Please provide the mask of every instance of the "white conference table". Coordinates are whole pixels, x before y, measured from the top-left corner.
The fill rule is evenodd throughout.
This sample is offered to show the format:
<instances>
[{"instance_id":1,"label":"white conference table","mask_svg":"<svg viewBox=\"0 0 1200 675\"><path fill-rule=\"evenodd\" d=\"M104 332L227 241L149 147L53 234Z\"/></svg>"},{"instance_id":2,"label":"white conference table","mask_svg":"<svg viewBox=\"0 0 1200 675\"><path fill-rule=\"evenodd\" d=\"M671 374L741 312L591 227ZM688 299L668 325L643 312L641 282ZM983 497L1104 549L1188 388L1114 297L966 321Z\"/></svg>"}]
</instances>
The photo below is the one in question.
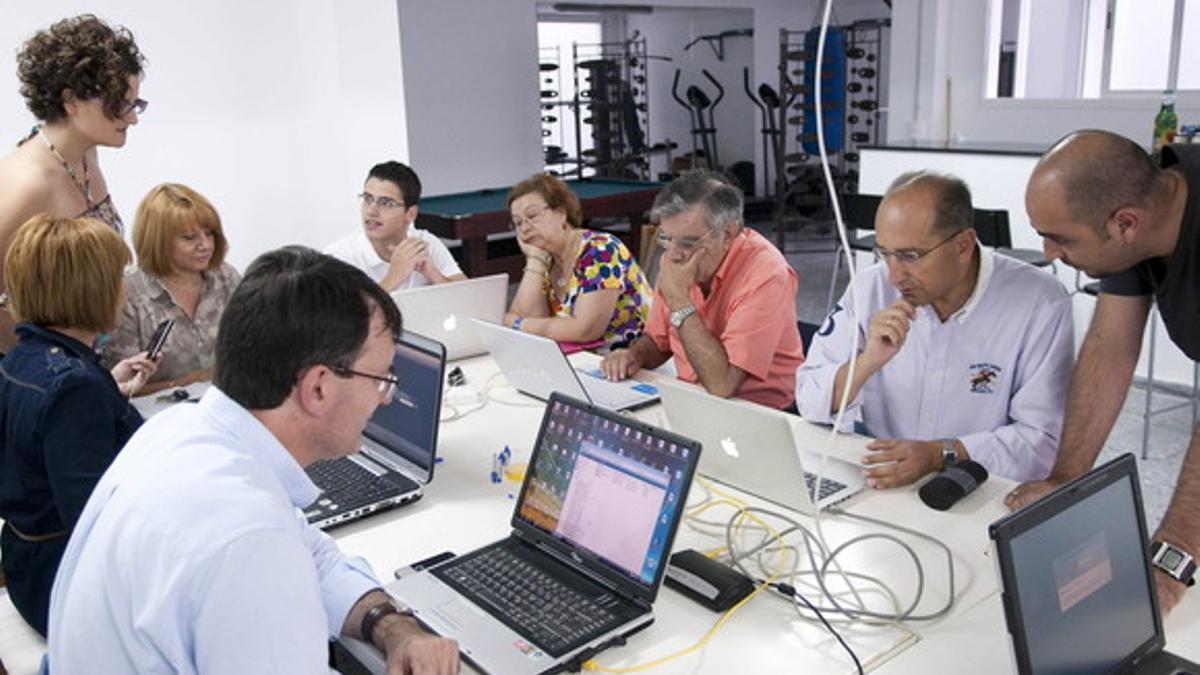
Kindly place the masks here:
<instances>
[{"instance_id":1,"label":"white conference table","mask_svg":"<svg viewBox=\"0 0 1200 675\"><path fill-rule=\"evenodd\" d=\"M471 384L482 388L492 380L491 401L482 409L441 425L436 474L420 502L331 531L345 551L365 557L386 582L397 568L443 551L466 552L507 535L519 482L490 483L493 453L508 445L518 463L529 457L544 405L507 387L488 356L458 362ZM915 661L904 656L920 652L929 640L951 643L962 616L977 617L971 611L999 597L986 525L1007 513L1000 500L1012 483L994 478L947 512L934 512L918 500L915 487L859 494L843 504L845 511L893 522L937 536L955 552L955 603L947 615L932 621L909 621L907 631L893 626L838 626L865 666L893 673L959 670L964 662L952 643ZM737 612L703 648L655 668L653 672L673 673L720 672L854 672L849 656L823 627L800 619L788 600L765 591ZM656 623L630 638L625 646L604 651L595 659L604 667L626 668L649 662L693 644L720 617L665 586L656 600ZM885 578L906 606L913 599L917 576L909 556L895 546L869 542L838 558L848 570ZM896 533L915 549L925 566L925 595L915 613L924 614L941 607L948 597L945 554L928 543ZM868 439L841 434L830 444L830 431L795 420L802 444L857 462ZM841 516L825 515L820 522L831 548L855 536L884 530ZM724 538L684 521L673 547L707 550L724 545ZM655 405L633 413L642 420L663 426L662 406ZM1007 651L1002 618L983 629ZM724 521L734 512L731 508L713 506L703 518ZM689 504L703 499L705 487L694 485ZM811 527L812 519L790 511L789 516ZM571 358L586 365L595 356L580 353ZM781 510L767 503L739 494L753 504ZM654 380L654 372L639 377Z\"/></svg>"},{"instance_id":2,"label":"white conference table","mask_svg":"<svg viewBox=\"0 0 1200 675\"><path fill-rule=\"evenodd\" d=\"M491 396L484 408L440 425L436 474L420 501L330 531L345 552L364 557L386 584L394 570L443 551L466 552L507 535L519 482L491 483L492 453L510 446L514 462L527 461L542 417L543 404L509 388L487 356L458 361L471 385L483 389L491 382ZM980 673L1007 673L1013 670L986 525L1007 513L1000 500L1013 483L994 477L946 513L933 511L920 502L913 487L863 493L842 504L844 511L899 524L937 537L954 551L955 601L949 612L936 620L907 622L904 629L893 626L837 626L867 668L893 673L960 673L965 663ZM705 647L652 669L661 673L788 672L853 672L853 664L838 642L820 625L800 620L788 600L765 590L732 616ZM612 669L636 666L683 649L702 637L720 616L664 586L655 605L656 621L621 647L602 652L595 661ZM886 580L905 606L914 596L916 577L912 561L899 547L875 542L858 546L839 559L848 571L871 574ZM948 583L944 552L925 542L893 532L912 546L925 566L925 590L917 615L942 607L948 596ZM1169 649L1194 660L1200 659L1200 603L1194 592L1166 621ZM840 434L830 442L830 431L796 420L794 424L801 444L855 462L862 454L867 438ZM839 515L825 515L820 524L828 545L834 547L853 537L888 530ZM684 521L673 548L707 550L724 545L723 533ZM633 414L646 422L665 426L661 406L654 405ZM728 507L711 507L702 518L723 521L734 512ZM767 502L718 486L755 505L782 511ZM708 488L697 482L688 503L699 503ZM812 528L812 518L784 510L790 517ZM577 354L571 358L582 365L595 362L592 354ZM638 376L651 381L659 376L651 371ZM164 404L146 405L149 413Z\"/></svg>"}]
</instances>

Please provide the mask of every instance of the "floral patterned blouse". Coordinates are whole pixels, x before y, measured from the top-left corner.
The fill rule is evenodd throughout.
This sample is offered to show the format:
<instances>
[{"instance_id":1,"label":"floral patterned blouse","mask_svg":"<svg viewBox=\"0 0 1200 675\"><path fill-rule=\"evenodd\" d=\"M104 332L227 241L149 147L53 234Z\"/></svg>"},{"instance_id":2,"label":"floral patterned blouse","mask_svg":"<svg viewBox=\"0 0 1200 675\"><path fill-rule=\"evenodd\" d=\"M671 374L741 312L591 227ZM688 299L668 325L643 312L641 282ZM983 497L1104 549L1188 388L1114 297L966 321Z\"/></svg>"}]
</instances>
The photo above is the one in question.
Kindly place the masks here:
<instances>
[{"instance_id":1,"label":"floral patterned blouse","mask_svg":"<svg viewBox=\"0 0 1200 675\"><path fill-rule=\"evenodd\" d=\"M553 290L548 275L543 285L552 315L562 317L573 316L576 301L585 293L606 289L621 289L608 326L603 336L606 346L610 348L630 342L641 334L649 312L653 291L640 267L627 248L618 238L610 234L584 230L572 274L568 279L562 299Z\"/></svg>"}]
</instances>

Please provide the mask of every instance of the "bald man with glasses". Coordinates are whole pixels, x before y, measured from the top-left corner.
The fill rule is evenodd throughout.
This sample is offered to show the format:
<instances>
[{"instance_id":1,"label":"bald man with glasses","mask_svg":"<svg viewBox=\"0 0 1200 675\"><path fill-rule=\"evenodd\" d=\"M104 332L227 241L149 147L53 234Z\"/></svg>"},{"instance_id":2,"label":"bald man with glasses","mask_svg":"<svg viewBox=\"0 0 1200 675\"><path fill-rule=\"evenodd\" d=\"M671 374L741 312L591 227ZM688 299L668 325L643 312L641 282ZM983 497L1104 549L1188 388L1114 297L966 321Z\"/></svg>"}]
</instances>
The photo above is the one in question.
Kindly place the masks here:
<instances>
[{"instance_id":1,"label":"bald man with glasses","mask_svg":"<svg viewBox=\"0 0 1200 675\"><path fill-rule=\"evenodd\" d=\"M881 262L859 274L853 300L848 289L818 332L797 377L797 408L809 421L829 423L835 419L845 390L849 388L842 429L856 428L875 437L863 459L869 484L877 489L906 485L961 459L973 459L995 474L1018 481L1045 477L1054 463L1064 410L1067 380L1073 366L1073 322L1069 295L1056 278L1029 265L981 248L975 237L970 190L959 178L923 172L901 175L887 191L876 216L876 253ZM848 365L856 329L859 350L852 376Z\"/></svg>"}]
</instances>

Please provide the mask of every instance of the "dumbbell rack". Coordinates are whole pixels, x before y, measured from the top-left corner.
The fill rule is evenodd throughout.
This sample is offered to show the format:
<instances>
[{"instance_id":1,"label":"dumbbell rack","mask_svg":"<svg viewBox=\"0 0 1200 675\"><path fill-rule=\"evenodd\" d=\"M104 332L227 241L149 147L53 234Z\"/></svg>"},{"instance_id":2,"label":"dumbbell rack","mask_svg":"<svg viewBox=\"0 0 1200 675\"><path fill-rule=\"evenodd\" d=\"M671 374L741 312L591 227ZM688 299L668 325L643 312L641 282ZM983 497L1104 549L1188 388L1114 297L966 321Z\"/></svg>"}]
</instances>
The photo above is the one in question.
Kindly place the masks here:
<instances>
[{"instance_id":1,"label":"dumbbell rack","mask_svg":"<svg viewBox=\"0 0 1200 675\"><path fill-rule=\"evenodd\" d=\"M859 172L859 146L881 142L880 72L882 64L884 31L890 27L890 19L860 21L840 28L845 43L845 60L830 58L831 38L828 34L822 77L822 105L826 130L826 147L837 195L857 192ZM806 71L815 65L815 41L811 35L812 29L800 31L780 29L780 92L787 104L780 109L776 158L776 235L781 247L785 233L796 221L796 216L827 215L830 199L818 157L813 151L816 139L813 125L805 123L813 120L815 97L812 74Z\"/></svg>"},{"instance_id":2,"label":"dumbbell rack","mask_svg":"<svg viewBox=\"0 0 1200 675\"><path fill-rule=\"evenodd\" d=\"M562 102L576 110L574 131L579 148L586 134L592 141L592 149L580 153L576 163L577 177L593 176L649 179L649 163L644 154L649 126L646 59L647 55L645 38L588 44L575 43L572 47L572 74L575 86L574 100Z\"/></svg>"},{"instance_id":3,"label":"dumbbell rack","mask_svg":"<svg viewBox=\"0 0 1200 675\"><path fill-rule=\"evenodd\" d=\"M848 67L847 71L846 150L843 156L846 167L845 192L857 193L859 173L859 146L880 143L884 132L880 99L880 68L882 64L884 31L890 28L890 19L858 21L847 27L847 48Z\"/></svg>"},{"instance_id":4,"label":"dumbbell rack","mask_svg":"<svg viewBox=\"0 0 1200 675\"><path fill-rule=\"evenodd\" d=\"M539 47L538 81L540 104L539 104L544 170L555 175L561 175L570 171L574 161L564 148L567 131L561 104L561 55L558 47Z\"/></svg>"}]
</instances>

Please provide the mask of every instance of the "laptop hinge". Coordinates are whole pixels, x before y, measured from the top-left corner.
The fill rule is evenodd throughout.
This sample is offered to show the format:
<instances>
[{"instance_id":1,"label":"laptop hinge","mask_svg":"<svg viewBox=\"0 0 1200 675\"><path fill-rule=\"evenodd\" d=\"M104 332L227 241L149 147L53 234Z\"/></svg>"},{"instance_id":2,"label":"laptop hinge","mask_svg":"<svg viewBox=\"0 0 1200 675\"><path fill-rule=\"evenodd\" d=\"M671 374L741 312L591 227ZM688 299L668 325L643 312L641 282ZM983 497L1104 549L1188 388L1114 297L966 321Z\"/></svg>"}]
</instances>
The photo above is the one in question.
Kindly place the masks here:
<instances>
[{"instance_id":1,"label":"laptop hinge","mask_svg":"<svg viewBox=\"0 0 1200 675\"><path fill-rule=\"evenodd\" d=\"M626 592L613 582L587 568L583 561L578 561L546 544L538 541L532 541L525 539L526 543L531 544L541 552L546 554L579 573L626 601L639 606L650 607L650 604L633 595Z\"/></svg>"}]
</instances>

